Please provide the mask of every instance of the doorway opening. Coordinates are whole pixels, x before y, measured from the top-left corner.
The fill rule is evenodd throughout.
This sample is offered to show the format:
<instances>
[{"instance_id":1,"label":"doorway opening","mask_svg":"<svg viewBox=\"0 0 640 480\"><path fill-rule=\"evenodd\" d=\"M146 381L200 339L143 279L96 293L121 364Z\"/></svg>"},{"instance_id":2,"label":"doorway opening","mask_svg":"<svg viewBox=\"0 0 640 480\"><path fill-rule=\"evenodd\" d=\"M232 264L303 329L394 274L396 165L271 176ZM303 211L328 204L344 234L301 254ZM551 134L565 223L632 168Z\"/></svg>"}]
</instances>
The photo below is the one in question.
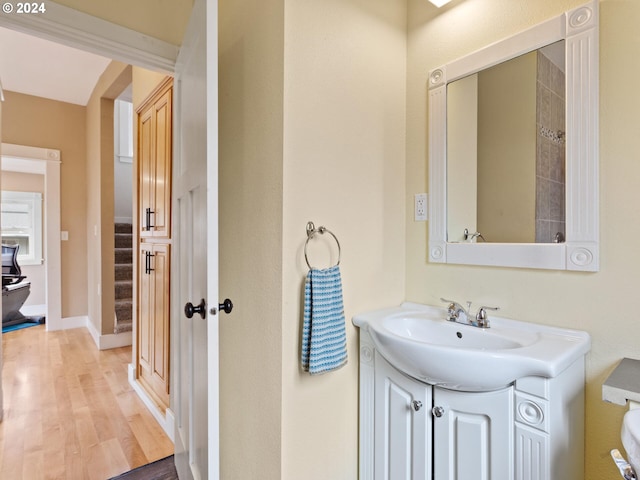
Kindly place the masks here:
<instances>
[{"instance_id":1,"label":"doorway opening","mask_svg":"<svg viewBox=\"0 0 640 480\"><path fill-rule=\"evenodd\" d=\"M28 270L28 276L32 283L32 291L36 294L25 304L24 315L45 315L47 331L61 329L61 259L60 248L61 244L60 219L60 154L58 150L2 143L1 165L3 173L24 174L21 178L13 177L19 182L42 185L38 187L23 187L30 191L42 190L42 209L44 221L42 223L41 255L34 249L30 259L21 262L22 268ZM7 190L7 182L3 177L1 190Z\"/></svg>"},{"instance_id":2,"label":"doorway opening","mask_svg":"<svg viewBox=\"0 0 640 480\"><path fill-rule=\"evenodd\" d=\"M133 313L133 210L134 206L133 191L133 98L132 85L129 85L116 99L114 103L114 240L114 276L115 319L114 334L132 331Z\"/></svg>"}]
</instances>

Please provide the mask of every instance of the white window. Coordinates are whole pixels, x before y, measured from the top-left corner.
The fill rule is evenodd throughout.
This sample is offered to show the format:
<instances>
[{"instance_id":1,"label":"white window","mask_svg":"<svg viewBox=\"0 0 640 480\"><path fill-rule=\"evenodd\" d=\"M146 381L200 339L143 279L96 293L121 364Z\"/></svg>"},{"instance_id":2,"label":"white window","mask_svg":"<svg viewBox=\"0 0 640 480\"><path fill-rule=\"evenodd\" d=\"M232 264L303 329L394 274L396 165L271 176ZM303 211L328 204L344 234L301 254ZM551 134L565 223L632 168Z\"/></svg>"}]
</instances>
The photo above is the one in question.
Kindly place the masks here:
<instances>
[{"instance_id":1,"label":"white window","mask_svg":"<svg viewBox=\"0 0 640 480\"><path fill-rule=\"evenodd\" d=\"M43 263L42 254L42 194L37 192L23 192L1 191L1 230L2 244L9 245L20 245L18 252L18 264L23 265L35 265Z\"/></svg>"},{"instance_id":2,"label":"white window","mask_svg":"<svg viewBox=\"0 0 640 480\"><path fill-rule=\"evenodd\" d=\"M133 159L133 106L131 102L120 100L114 101L114 140L115 156L120 162L127 163L132 163Z\"/></svg>"}]
</instances>

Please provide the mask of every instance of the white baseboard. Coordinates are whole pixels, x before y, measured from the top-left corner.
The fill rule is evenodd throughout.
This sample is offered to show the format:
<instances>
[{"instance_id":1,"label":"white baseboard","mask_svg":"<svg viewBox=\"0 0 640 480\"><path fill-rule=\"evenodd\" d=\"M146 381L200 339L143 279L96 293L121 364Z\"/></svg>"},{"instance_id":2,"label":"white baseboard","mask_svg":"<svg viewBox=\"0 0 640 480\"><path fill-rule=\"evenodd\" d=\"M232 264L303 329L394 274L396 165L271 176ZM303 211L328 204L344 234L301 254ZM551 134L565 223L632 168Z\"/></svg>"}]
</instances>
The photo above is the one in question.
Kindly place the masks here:
<instances>
[{"instance_id":1,"label":"white baseboard","mask_svg":"<svg viewBox=\"0 0 640 480\"><path fill-rule=\"evenodd\" d=\"M63 330L77 328L86 327L91 335L98 349L103 350L128 346L132 345L132 332L126 332L118 334L100 334L89 320L87 316L78 316L76 317L69 317L63 318L57 321L46 318L46 330L49 331Z\"/></svg>"},{"instance_id":2,"label":"white baseboard","mask_svg":"<svg viewBox=\"0 0 640 480\"><path fill-rule=\"evenodd\" d=\"M172 442L174 442L175 422L175 416L171 409L167 408L164 415L159 409L156 404L148 395L135 378L135 368L133 364L129 364L128 369L128 375L129 383L153 416L163 429Z\"/></svg>"},{"instance_id":3,"label":"white baseboard","mask_svg":"<svg viewBox=\"0 0 640 480\"><path fill-rule=\"evenodd\" d=\"M20 308L20 312L24 315L29 317L30 316L46 316L47 308L47 304L43 304L39 305L24 305Z\"/></svg>"},{"instance_id":4,"label":"white baseboard","mask_svg":"<svg viewBox=\"0 0 640 480\"><path fill-rule=\"evenodd\" d=\"M98 348L101 350L124 347L132 345L132 331L115 334L109 334L100 336Z\"/></svg>"},{"instance_id":5,"label":"white baseboard","mask_svg":"<svg viewBox=\"0 0 640 480\"><path fill-rule=\"evenodd\" d=\"M96 329L92 322L87 320L85 324L96 345L99 350L103 350L122 347L132 345L132 332L126 332L118 334L100 334Z\"/></svg>"},{"instance_id":6,"label":"white baseboard","mask_svg":"<svg viewBox=\"0 0 640 480\"><path fill-rule=\"evenodd\" d=\"M81 316L70 317L55 319L46 318L46 331L52 331L63 330L76 328L87 327L89 323L87 315Z\"/></svg>"}]
</instances>

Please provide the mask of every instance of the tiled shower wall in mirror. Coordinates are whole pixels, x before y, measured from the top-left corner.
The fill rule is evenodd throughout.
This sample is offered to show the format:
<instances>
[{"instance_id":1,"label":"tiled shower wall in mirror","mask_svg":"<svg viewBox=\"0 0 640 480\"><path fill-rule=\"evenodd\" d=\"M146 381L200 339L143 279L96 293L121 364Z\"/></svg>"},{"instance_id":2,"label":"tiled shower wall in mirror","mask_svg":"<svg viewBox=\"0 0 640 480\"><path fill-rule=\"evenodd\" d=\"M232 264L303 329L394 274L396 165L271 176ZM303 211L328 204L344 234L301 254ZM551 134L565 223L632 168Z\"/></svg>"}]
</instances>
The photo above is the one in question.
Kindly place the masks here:
<instances>
[{"instance_id":1,"label":"tiled shower wall in mirror","mask_svg":"<svg viewBox=\"0 0 640 480\"><path fill-rule=\"evenodd\" d=\"M536 242L545 243L564 241L565 229L565 75L563 70L540 50L537 57L537 109L536 196ZM557 61L561 66L565 63Z\"/></svg>"}]
</instances>

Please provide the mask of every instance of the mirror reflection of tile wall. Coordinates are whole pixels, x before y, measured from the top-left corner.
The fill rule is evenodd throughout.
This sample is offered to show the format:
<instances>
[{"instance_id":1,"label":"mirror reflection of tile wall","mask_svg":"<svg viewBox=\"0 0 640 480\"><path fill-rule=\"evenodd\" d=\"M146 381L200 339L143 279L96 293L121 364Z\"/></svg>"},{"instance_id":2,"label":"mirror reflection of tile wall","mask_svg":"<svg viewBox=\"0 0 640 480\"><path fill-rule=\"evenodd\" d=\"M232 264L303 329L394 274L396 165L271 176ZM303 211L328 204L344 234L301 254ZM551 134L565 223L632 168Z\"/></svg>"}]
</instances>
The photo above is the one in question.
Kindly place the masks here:
<instances>
[{"instance_id":1,"label":"mirror reflection of tile wall","mask_svg":"<svg viewBox=\"0 0 640 480\"><path fill-rule=\"evenodd\" d=\"M548 243L556 241L564 241L565 235L565 80L565 73L546 56L542 52L538 52L537 81L537 92L536 189L536 243Z\"/></svg>"}]
</instances>

